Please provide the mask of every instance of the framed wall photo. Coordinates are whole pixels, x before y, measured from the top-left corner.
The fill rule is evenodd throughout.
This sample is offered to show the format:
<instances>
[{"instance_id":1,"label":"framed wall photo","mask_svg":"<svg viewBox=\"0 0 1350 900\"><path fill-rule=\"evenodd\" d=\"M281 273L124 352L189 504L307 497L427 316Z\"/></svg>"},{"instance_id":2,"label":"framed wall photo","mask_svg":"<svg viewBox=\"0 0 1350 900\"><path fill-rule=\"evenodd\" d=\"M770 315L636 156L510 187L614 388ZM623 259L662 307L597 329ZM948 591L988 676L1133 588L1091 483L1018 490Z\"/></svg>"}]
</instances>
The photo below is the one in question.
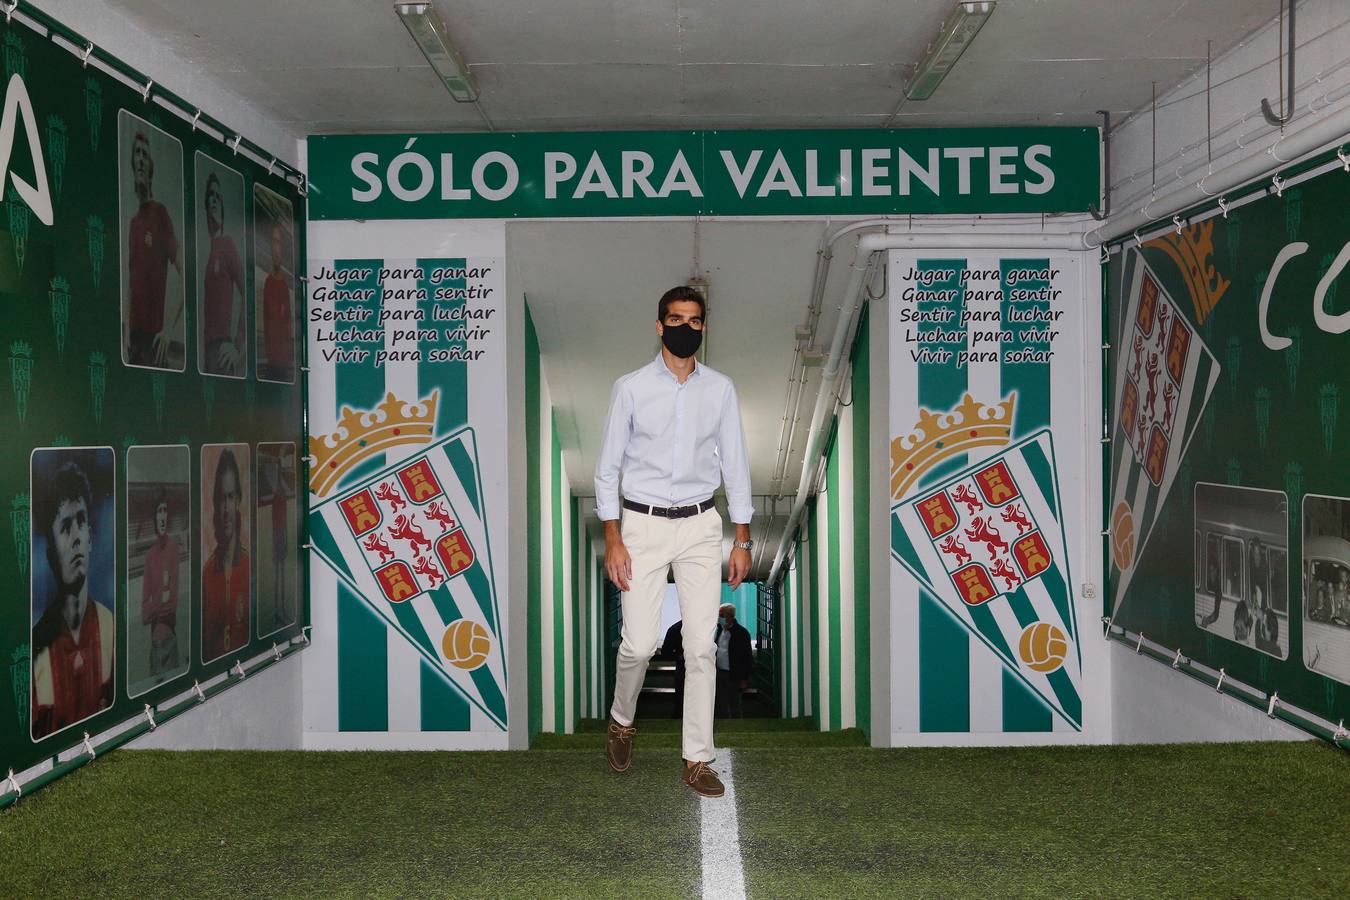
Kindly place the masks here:
<instances>
[{"instance_id":1,"label":"framed wall photo","mask_svg":"<svg viewBox=\"0 0 1350 900\"><path fill-rule=\"evenodd\" d=\"M186 357L185 273L183 241L185 233L183 155L181 142L153 124L124 109L118 112L118 147L119 247L122 322L121 341L123 362L128 366L183 371Z\"/></svg>"},{"instance_id":2,"label":"framed wall photo","mask_svg":"<svg viewBox=\"0 0 1350 900\"><path fill-rule=\"evenodd\" d=\"M114 699L117 634L115 550L117 540L115 520L114 453L110 447L36 448L30 458L31 534L31 737L36 741L89 719L110 707Z\"/></svg>"},{"instance_id":3,"label":"framed wall photo","mask_svg":"<svg viewBox=\"0 0 1350 900\"><path fill-rule=\"evenodd\" d=\"M295 286L295 217L291 201L260 185L254 184L254 254L255 318L257 333L257 377L263 381L290 383L295 381L297 341Z\"/></svg>"},{"instance_id":4,"label":"framed wall photo","mask_svg":"<svg viewBox=\"0 0 1350 900\"><path fill-rule=\"evenodd\" d=\"M238 378L246 377L248 359L247 292L244 257L246 243L244 178L239 172L198 150L194 157L195 254L196 265L198 369L202 374Z\"/></svg>"},{"instance_id":5,"label":"framed wall photo","mask_svg":"<svg viewBox=\"0 0 1350 900\"><path fill-rule=\"evenodd\" d=\"M191 484L191 452L187 445L133 446L126 451L126 519L127 587L126 648L127 694L131 699L188 672L191 662L192 607Z\"/></svg>"},{"instance_id":6,"label":"framed wall photo","mask_svg":"<svg viewBox=\"0 0 1350 900\"><path fill-rule=\"evenodd\" d=\"M292 442L259 443L257 451L257 526L257 632L260 639L297 622L299 604L299 571L298 564L299 504L303 499L299 493L296 444Z\"/></svg>"},{"instance_id":7,"label":"framed wall photo","mask_svg":"<svg viewBox=\"0 0 1350 900\"><path fill-rule=\"evenodd\" d=\"M201 519L202 563L201 580L202 662L210 662L246 646L250 639L252 596L251 518L250 449L247 444L206 444L201 449Z\"/></svg>"},{"instance_id":8,"label":"framed wall photo","mask_svg":"<svg viewBox=\"0 0 1350 900\"><path fill-rule=\"evenodd\" d=\"M1302 579L1303 587L1302 644L1304 665L1310 671L1325 676L1343 684L1350 684L1350 498L1308 494L1303 501Z\"/></svg>"}]
</instances>

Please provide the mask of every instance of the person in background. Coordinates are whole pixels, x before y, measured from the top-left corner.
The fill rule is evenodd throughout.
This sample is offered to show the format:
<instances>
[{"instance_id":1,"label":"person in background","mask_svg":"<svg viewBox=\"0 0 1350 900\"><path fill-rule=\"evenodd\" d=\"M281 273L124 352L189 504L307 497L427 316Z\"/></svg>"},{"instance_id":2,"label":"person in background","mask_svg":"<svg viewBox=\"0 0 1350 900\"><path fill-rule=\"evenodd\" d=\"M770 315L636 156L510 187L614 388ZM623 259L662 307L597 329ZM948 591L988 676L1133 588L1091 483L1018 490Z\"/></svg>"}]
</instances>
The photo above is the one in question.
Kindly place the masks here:
<instances>
[{"instance_id":1,"label":"person in background","mask_svg":"<svg viewBox=\"0 0 1350 900\"><path fill-rule=\"evenodd\" d=\"M743 717L742 694L748 687L754 664L752 644L748 630L737 622L735 606L731 604L724 604L720 609L719 625L715 636L717 665L717 704L719 716L738 718Z\"/></svg>"}]
</instances>

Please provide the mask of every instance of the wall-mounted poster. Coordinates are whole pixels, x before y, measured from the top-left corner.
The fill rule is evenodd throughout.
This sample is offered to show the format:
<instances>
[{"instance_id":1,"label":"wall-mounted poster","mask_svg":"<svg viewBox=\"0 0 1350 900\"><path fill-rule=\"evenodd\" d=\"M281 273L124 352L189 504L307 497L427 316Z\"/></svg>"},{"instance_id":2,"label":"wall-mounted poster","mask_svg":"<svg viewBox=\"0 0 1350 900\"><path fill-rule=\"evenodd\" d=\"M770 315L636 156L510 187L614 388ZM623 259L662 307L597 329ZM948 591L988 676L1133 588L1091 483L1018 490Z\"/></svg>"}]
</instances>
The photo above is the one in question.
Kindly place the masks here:
<instances>
[{"instance_id":1,"label":"wall-mounted poster","mask_svg":"<svg viewBox=\"0 0 1350 900\"><path fill-rule=\"evenodd\" d=\"M228 480L239 497L240 552L227 556L235 566L257 550L247 539L257 514L252 492L256 468L248 447L270 440L300 443L304 432L301 384L258 383L249 352L204 353L208 295L225 297L238 345L253 344L250 312L254 273L250 261L255 186L289 202L295 224L290 274L297 319L303 314L306 209L296 172L231 131L225 144L210 110L182 109L171 93L126 69L97 47L83 60L85 43L26 3L23 15L1 16L8 171L0 214L0 290L5 307L0 359L0 593L0 770L25 786L58 755L69 760L86 738L98 751L148 725L146 706L158 723L196 681L209 696L238 660L247 669L293 646L309 618L305 577L290 591L291 623L259 639L254 618L215 642L236 648L207 664L201 652L202 571L217 544L210 511L219 452L210 450L205 483L199 455L204 444L241 444ZM52 539L51 478L68 460L73 467L58 484L87 481L87 552L83 553L83 589L61 589L60 542ZM203 375L212 359L231 363L233 371ZM309 553L299 537L291 545L292 556Z\"/></svg>"},{"instance_id":2,"label":"wall-mounted poster","mask_svg":"<svg viewBox=\"0 0 1350 900\"><path fill-rule=\"evenodd\" d=\"M185 368L186 348L185 288L182 244L185 232L183 160L182 143L155 125L123 109L118 113L119 258L121 266L122 356L126 365L181 371Z\"/></svg>"},{"instance_id":3,"label":"wall-mounted poster","mask_svg":"<svg viewBox=\"0 0 1350 900\"><path fill-rule=\"evenodd\" d=\"M1081 256L1063 253L1046 256L994 251L891 252L889 260L891 622L892 626L892 740L898 744L1001 742L1008 733L1036 744L1091 739L1108 726L1093 698L1100 661L1078 630L1097 610L1080 615L1073 577L1091 570L1091 548L1084 539L1088 492L1082 443L1091 371L1083 362L1096 279L1083 279Z\"/></svg>"},{"instance_id":4,"label":"wall-mounted poster","mask_svg":"<svg viewBox=\"0 0 1350 900\"><path fill-rule=\"evenodd\" d=\"M1209 632L1282 659L1288 656L1289 640L1288 500L1283 492L1197 482L1194 488L1196 598L1195 602L1196 624Z\"/></svg>"},{"instance_id":5,"label":"wall-mounted poster","mask_svg":"<svg viewBox=\"0 0 1350 900\"><path fill-rule=\"evenodd\" d=\"M506 379L509 323L504 293L505 232L501 224L449 223L430 231L418 223L331 224L309 234L320 254L309 261L309 465L307 533L315 551L310 575L316 653L306 665L305 731L308 746L343 749L377 745L392 748L503 749L507 746L506 648L509 644L505 565L508 427Z\"/></svg>"},{"instance_id":6,"label":"wall-mounted poster","mask_svg":"<svg viewBox=\"0 0 1350 900\"><path fill-rule=\"evenodd\" d=\"M249 446L245 444L207 444L201 449L202 621L202 660L208 662L244 647L250 639L252 577L250 520L251 498L249 475L251 471Z\"/></svg>"},{"instance_id":7,"label":"wall-mounted poster","mask_svg":"<svg viewBox=\"0 0 1350 900\"><path fill-rule=\"evenodd\" d=\"M191 451L186 445L134 446L127 450L126 531L128 598L127 633L127 694L132 698L187 672L191 661L192 608L191 487Z\"/></svg>"},{"instance_id":8,"label":"wall-mounted poster","mask_svg":"<svg viewBox=\"0 0 1350 900\"><path fill-rule=\"evenodd\" d=\"M1350 686L1350 498L1309 495L1303 500L1303 531L1302 576L1304 603L1302 622L1303 658L1307 669Z\"/></svg>"},{"instance_id":9,"label":"wall-mounted poster","mask_svg":"<svg viewBox=\"0 0 1350 900\"><path fill-rule=\"evenodd\" d=\"M298 574L299 488L296 443L259 443L257 451L257 538L256 542L257 618L258 637L264 637L295 623L298 609Z\"/></svg>"},{"instance_id":10,"label":"wall-mounted poster","mask_svg":"<svg viewBox=\"0 0 1350 900\"><path fill-rule=\"evenodd\" d=\"M1350 527L1345 498L1350 496L1343 400L1350 395L1349 228L1345 214L1346 176L1334 154L1301 174L1290 174L1279 192L1228 198L1227 209L1181 228L1169 228L1139 245L1130 239L1113 255L1106 272L1112 393L1107 522L1110 577L1106 613L1134 645L1137 635L1208 670L1267 710L1272 702L1329 735L1350 713Z\"/></svg>"},{"instance_id":11,"label":"wall-mounted poster","mask_svg":"<svg viewBox=\"0 0 1350 900\"><path fill-rule=\"evenodd\" d=\"M109 447L35 449L31 457L32 538L31 675L31 733L35 741L80 723L109 707L114 699L114 665L117 645L114 494L114 453Z\"/></svg>"},{"instance_id":12,"label":"wall-mounted poster","mask_svg":"<svg viewBox=\"0 0 1350 900\"><path fill-rule=\"evenodd\" d=\"M203 374L240 378L246 375L248 353L244 251L246 246L244 178L238 172L198 150L194 157L196 258L198 262L196 286L198 299L197 327L198 367Z\"/></svg>"},{"instance_id":13,"label":"wall-mounted poster","mask_svg":"<svg viewBox=\"0 0 1350 900\"><path fill-rule=\"evenodd\" d=\"M254 191L254 217L255 317L257 333L257 378L266 381L290 383L295 381L296 339L296 319L294 299L294 238L295 220L291 201L258 184Z\"/></svg>"}]
</instances>

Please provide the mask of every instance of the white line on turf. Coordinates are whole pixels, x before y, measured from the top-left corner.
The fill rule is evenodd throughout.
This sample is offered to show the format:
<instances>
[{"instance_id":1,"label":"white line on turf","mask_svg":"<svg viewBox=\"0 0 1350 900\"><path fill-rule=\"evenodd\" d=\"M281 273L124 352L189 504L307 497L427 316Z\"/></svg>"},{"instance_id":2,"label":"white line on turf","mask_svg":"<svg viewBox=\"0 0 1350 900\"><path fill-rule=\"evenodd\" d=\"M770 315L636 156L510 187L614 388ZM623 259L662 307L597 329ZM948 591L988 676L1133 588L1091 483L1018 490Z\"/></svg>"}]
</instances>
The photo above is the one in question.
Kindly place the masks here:
<instances>
[{"instance_id":1,"label":"white line on turf","mask_svg":"<svg viewBox=\"0 0 1350 900\"><path fill-rule=\"evenodd\" d=\"M739 838L739 829L735 798L732 751L723 747L716 769L725 787L724 796L716 798L700 797L702 890L703 900L745 900L745 882Z\"/></svg>"}]
</instances>

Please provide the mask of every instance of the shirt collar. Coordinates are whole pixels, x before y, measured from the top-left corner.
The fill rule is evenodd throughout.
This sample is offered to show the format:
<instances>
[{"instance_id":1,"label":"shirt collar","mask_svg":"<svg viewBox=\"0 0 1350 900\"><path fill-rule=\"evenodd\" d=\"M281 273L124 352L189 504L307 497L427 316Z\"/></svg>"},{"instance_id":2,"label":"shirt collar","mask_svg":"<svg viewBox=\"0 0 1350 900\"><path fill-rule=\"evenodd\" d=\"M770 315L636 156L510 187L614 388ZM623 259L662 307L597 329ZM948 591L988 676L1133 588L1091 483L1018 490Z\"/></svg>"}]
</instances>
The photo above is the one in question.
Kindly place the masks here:
<instances>
[{"instance_id":1,"label":"shirt collar","mask_svg":"<svg viewBox=\"0 0 1350 900\"><path fill-rule=\"evenodd\" d=\"M658 351L652 365L659 374L663 374L673 380L679 381L673 372L666 366L662 354ZM695 361L694 367L690 374L690 378L701 377L704 366Z\"/></svg>"}]
</instances>

